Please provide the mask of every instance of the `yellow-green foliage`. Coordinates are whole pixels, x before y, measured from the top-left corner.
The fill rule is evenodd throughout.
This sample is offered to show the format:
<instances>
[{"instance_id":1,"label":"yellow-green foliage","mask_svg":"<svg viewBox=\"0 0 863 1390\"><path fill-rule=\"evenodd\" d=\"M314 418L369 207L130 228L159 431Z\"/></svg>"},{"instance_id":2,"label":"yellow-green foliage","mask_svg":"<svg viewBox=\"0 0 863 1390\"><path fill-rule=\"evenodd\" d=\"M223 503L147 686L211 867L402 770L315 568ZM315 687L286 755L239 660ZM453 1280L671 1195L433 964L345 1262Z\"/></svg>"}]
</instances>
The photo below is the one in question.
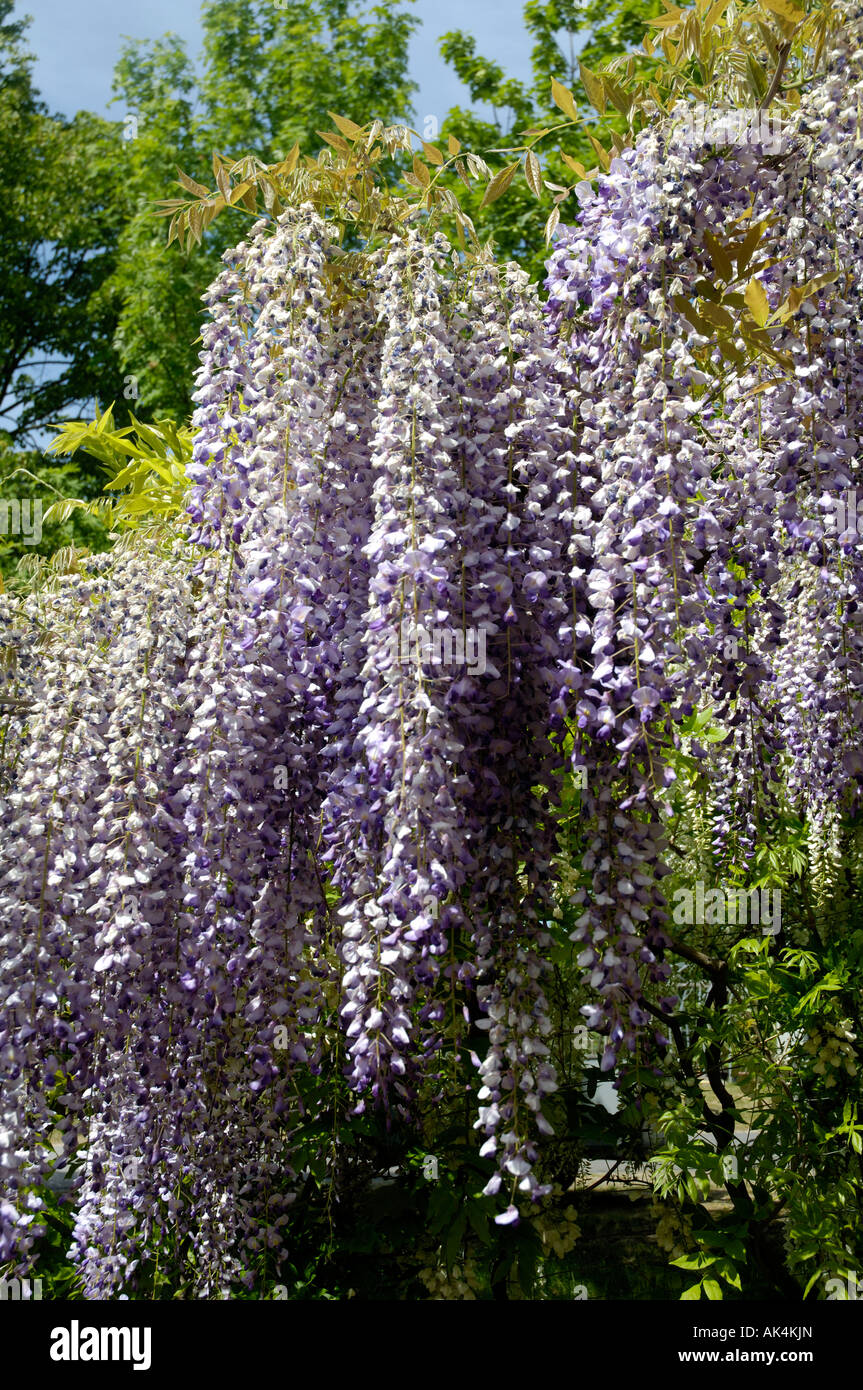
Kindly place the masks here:
<instances>
[{"instance_id":1,"label":"yellow-green foliage","mask_svg":"<svg viewBox=\"0 0 863 1390\"><path fill-rule=\"evenodd\" d=\"M150 425L143 424L130 414L131 425L121 428L114 427L113 406L109 407L91 422L80 420L65 423L49 447L49 452L73 456L80 448L97 460L108 475L105 491L118 495L87 501L77 498L65 498L53 503L45 515L44 522L62 521L79 509L97 517L114 530L136 529L146 522L160 521L169 522L183 512L189 484L184 466L192 457L193 432L187 427L178 427L170 420L160 420Z\"/></svg>"}]
</instances>

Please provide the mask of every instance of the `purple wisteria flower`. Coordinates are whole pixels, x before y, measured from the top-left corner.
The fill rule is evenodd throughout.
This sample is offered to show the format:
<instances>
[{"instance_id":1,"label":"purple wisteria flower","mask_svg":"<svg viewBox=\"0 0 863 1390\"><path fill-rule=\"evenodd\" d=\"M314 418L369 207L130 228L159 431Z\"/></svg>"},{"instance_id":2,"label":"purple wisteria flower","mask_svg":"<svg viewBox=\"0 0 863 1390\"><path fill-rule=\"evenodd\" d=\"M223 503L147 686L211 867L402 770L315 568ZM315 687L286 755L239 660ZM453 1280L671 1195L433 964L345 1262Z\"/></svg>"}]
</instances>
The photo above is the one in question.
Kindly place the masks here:
<instances>
[{"instance_id":1,"label":"purple wisteria flower","mask_svg":"<svg viewBox=\"0 0 863 1390\"><path fill-rule=\"evenodd\" d=\"M256 1261L283 1245L300 1184L299 1127L332 1122L322 1075L391 1123L408 1124L468 1058L475 1066L477 1151L496 1165L486 1187L505 1226L548 1190L536 1170L555 1087L547 988L565 760L579 794L565 831L576 858L574 942L593 997L584 1020L604 1035L601 1070L667 1042L670 918L663 890L671 765L692 713L709 705L724 736L687 745L709 776L715 864L748 865L762 824L786 795L828 835L832 814L859 798L863 662L863 547L854 514L863 403L863 316L858 277L841 272L859 261L863 159L855 143L862 86L858 16L821 83L805 94L778 161L753 141L716 147L658 125L578 192L578 222L562 230L549 264L546 303L517 266L458 256L442 235L405 227L364 256L347 256L310 202L255 225L207 292L186 533L169 541L141 535L41 592L0 598L0 1083L0 1257L26 1272L38 1243L46 1182L74 1205L74 1250L87 1298L126 1296L169 1226L192 1251L196 1295L249 1284ZM840 272L769 330L772 357L729 363L681 308L714 273L707 235L729 242L759 221L771 229L770 256L758 275L772 312L811 278Z\"/></svg>"}]
</instances>

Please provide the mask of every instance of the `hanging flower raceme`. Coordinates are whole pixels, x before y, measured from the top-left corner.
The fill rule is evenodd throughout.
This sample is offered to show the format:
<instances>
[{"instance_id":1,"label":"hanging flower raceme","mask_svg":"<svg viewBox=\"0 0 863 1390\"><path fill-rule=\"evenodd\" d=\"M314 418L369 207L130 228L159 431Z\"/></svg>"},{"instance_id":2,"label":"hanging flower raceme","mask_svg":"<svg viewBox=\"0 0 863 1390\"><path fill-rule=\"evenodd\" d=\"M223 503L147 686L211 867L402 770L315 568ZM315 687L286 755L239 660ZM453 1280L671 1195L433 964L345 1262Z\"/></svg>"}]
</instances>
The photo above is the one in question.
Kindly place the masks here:
<instances>
[{"instance_id":1,"label":"hanging flower raceme","mask_svg":"<svg viewBox=\"0 0 863 1390\"><path fill-rule=\"evenodd\" d=\"M343 768L330 793L330 855L343 893L344 995L354 1084L387 1104L390 1090L407 1113L416 1083L447 1064L441 1049L461 1050L467 988L487 1014L491 1045L483 1072L485 1098L520 1085L530 1094L522 1111L543 1126L536 1098L554 1085L548 1066L537 1090L536 1066L547 1053L544 1003L538 984L548 939L532 947L528 923L536 913L550 856L549 823L531 790L550 755L545 721L546 689L541 662L552 665L558 650L537 628L541 599L544 519L531 519L524 503L538 473L555 457L556 410L536 369L542 350L540 309L520 276L504 280L491 264L451 279L449 247L417 238L395 243L379 274L383 343L379 430L373 448L375 516L364 554L370 566L363 700L357 711L360 762ZM501 1165L530 1191L527 1122L515 1118L510 1096L482 1111L488 1152L496 1151L498 1122L508 1136L500 1151ZM473 962L459 948L473 940Z\"/></svg>"},{"instance_id":2,"label":"hanging flower raceme","mask_svg":"<svg viewBox=\"0 0 863 1390\"><path fill-rule=\"evenodd\" d=\"M806 96L778 162L756 143L717 150L664 128L643 135L581 199L580 224L562 232L550 264L546 306L518 268L455 255L443 236L405 228L348 253L310 202L254 227L209 290L196 401L187 538L143 540L86 563L55 592L2 598L0 1064L2 1071L0 1254L25 1271L37 1247L46 1182L69 1194L83 1292L97 1299L140 1288L166 1223L194 1250L194 1291L205 1296L254 1279L268 1251L282 1248L299 1182L298 1127L323 1123L320 1073L352 1087L352 1104L404 1127L474 1063L479 1152L497 1163L485 1192L498 1196L504 1223L548 1190L536 1173L547 1098L555 1089L546 988L562 765L570 758L579 795L575 941L596 1001L585 1013L606 1038L602 1067L666 1040L657 1025L668 1010L667 814L674 752L695 709L708 702L726 738L691 750L712 780L713 865L748 866L760 828L786 794L816 808L812 855L824 859L860 774L862 544L851 515L863 387L860 288L841 268L854 262L863 162L850 148L861 85L852 39L830 78ZM753 320L741 351L742 303Z\"/></svg>"},{"instance_id":3,"label":"hanging flower raceme","mask_svg":"<svg viewBox=\"0 0 863 1390\"><path fill-rule=\"evenodd\" d=\"M101 1143L103 1099L112 1118L123 1099L110 1080L130 1044L130 1020L145 1003L153 964L170 948L164 934L178 871L170 822L174 752L184 733L184 714L174 701L185 654L183 632L187 619L175 590L184 562L154 552L143 566L138 556L92 561L83 579L67 579L49 599L52 643L39 652L39 680L23 665L26 730L4 802L5 826L0 884L3 899L2 1032L4 1122L1 1127L4 1191L3 1256L29 1250L41 1201L32 1189L58 1165L80 1157L85 1142L89 1172L98 1176L127 1153L125 1132L118 1147ZM42 596L32 595L8 619L11 636L48 616Z\"/></svg>"},{"instance_id":4,"label":"hanging flower raceme","mask_svg":"<svg viewBox=\"0 0 863 1390\"><path fill-rule=\"evenodd\" d=\"M674 779L662 755L677 742L676 726L707 698L728 734L712 754L716 867L732 862L746 870L760 829L776 811L781 770L814 801L844 795L857 768L852 742L860 708L859 532L853 526L831 536L823 514L841 507L855 481L860 392L859 283L835 272L856 259L860 160L843 156L856 127L861 72L854 51L859 18L832 66L837 75L813 90L785 131L782 159L769 158L762 137L713 149L677 123L646 133L592 187L582 185L579 226L562 231L549 267L547 318L573 431L573 493L587 504L571 543L584 549L573 569L573 619L552 718L565 721L573 736L573 762L587 778L581 801L585 849L576 939L601 1001L585 1013L609 1038L602 1064L611 1067L621 1044L632 1051L648 1018L640 996L666 974L667 917L663 895L663 788ZM811 616L812 663L801 668L796 640ZM751 364L734 321L754 303L758 315L747 328ZM802 556L820 572L815 586L799 576ZM769 334L762 327L772 311L778 324Z\"/></svg>"},{"instance_id":5,"label":"hanging flower raceme","mask_svg":"<svg viewBox=\"0 0 863 1390\"><path fill-rule=\"evenodd\" d=\"M296 1069L320 1070L338 1050L326 1027L341 1024L357 1099L410 1116L416 1087L444 1074L447 1047L462 1055L472 1009L489 1023L479 1126L514 1189L542 1194L531 1173L544 1095L553 1088L542 983L555 780L546 716L563 604L555 576L566 544L558 513L542 507L559 480L560 412L538 300L521 272L460 266L447 244L410 233L358 263L343 255L309 204L232 251L212 291L197 388L190 539L200 549L160 554L144 543L91 566L96 579L71 580L61 606L29 601L10 624L8 645L19 652L13 695L28 704L6 744L4 778L11 832L3 844L3 909L11 934L3 978L6 1203L2 1250L25 1262L38 1233L39 1186L54 1171L75 1196L75 1244L86 1296L104 1298L133 1285L166 1220L195 1247L196 1288L205 1295L248 1277L260 1252L279 1244L293 1194L292 1133L304 1116L296 1098ZM53 632L52 661L39 667L28 621L36 617Z\"/></svg>"}]
</instances>

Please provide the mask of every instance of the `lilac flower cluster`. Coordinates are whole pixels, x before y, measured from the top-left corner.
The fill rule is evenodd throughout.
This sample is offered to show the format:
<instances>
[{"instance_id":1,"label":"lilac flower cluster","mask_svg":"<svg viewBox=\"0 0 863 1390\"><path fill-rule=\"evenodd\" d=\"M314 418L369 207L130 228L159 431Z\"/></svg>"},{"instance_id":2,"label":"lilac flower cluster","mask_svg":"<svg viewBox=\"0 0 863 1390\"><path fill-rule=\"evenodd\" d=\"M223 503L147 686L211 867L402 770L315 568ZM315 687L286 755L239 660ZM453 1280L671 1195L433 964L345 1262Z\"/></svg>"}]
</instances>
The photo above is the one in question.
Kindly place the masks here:
<instances>
[{"instance_id":1,"label":"lilac flower cluster","mask_svg":"<svg viewBox=\"0 0 863 1390\"><path fill-rule=\"evenodd\" d=\"M754 360L739 336L732 368L712 333L699 331L678 306L717 278L709 243L734 244L761 221L769 230L767 263L759 275L772 311L810 279L859 261L861 17L856 13L830 63L834 75L807 93L779 158L753 140L717 151L689 125L688 135L660 127L642 135L593 187L581 185L579 225L562 230L549 266L547 314L558 374L574 424L572 495L583 505L572 543L573 621L553 713L574 732L573 762L588 767L581 803L583 881L574 898L582 910L574 935L601 1000L586 1010L589 1024L608 1035L602 1066L613 1067L619 1048L635 1051L646 1023L644 992L664 979L668 920L662 893L666 787L675 779L662 754L680 743L680 721L708 702L727 737L712 748L692 747L711 773L715 865L749 862L759 833L777 807L780 787L805 806L856 798L863 673L860 592L863 535L851 530L831 539L824 516L857 480L863 350L859 278L843 272L770 337L793 365L783 374L770 359ZM672 1001L658 998L659 1015Z\"/></svg>"},{"instance_id":2,"label":"lilac flower cluster","mask_svg":"<svg viewBox=\"0 0 863 1390\"><path fill-rule=\"evenodd\" d=\"M85 1296L101 1299L129 1287L166 1226L194 1249L195 1291L208 1296L249 1277L258 1254L281 1243L295 1189L292 1134L303 1117L295 1086L298 1067L319 1071L344 1046L357 1100L409 1118L419 1085L434 1085L464 1051L471 1008L489 1024L477 1122L513 1197L546 1191L532 1173L544 1097L554 1088L544 994L555 778L547 714L560 606L542 569L563 547L542 506L560 449L560 410L538 298L517 269L461 264L444 240L410 232L360 261L344 257L310 204L231 251L211 292L196 399L190 546L147 543L90 563L49 604L37 595L3 614L17 659L12 691L32 708L13 714L4 762L2 1043L4 1111L0 1139L5 1191L0 1256L26 1263L39 1232L40 1185L65 1170L75 1196L75 1249ZM405 617L459 634L482 628L488 640L485 669L393 661L391 637Z\"/></svg>"},{"instance_id":3,"label":"lilac flower cluster","mask_svg":"<svg viewBox=\"0 0 863 1390\"><path fill-rule=\"evenodd\" d=\"M828 80L807 94L780 157L751 144L720 152L657 128L580 194L580 224L562 232L550 263L546 305L517 267L458 257L443 237L407 229L363 255L345 253L310 203L253 228L211 287L197 383L188 536L170 543L141 538L64 580L55 594L2 599L0 941L0 1255L25 1271L40 1233L43 1184L68 1173L83 1292L96 1299L132 1289L166 1227L191 1251L198 1295L250 1281L258 1258L283 1243L296 1190L296 1129L307 1116L299 1076L342 1066L356 1101L403 1125L471 1057L478 1071L476 1128L505 1223L548 1192L535 1169L555 1081L546 993L562 763L577 768L579 869L574 894L579 961L597 994L586 1021L606 1035L602 1066L664 1040L669 936L665 822L682 722L707 700L728 736L711 750L691 745L712 775L715 859L746 861L781 792L823 809L857 795L861 701L861 535L831 535L825 514L856 483L863 334L858 280L846 273L771 336L793 368L763 391L770 363L729 364L678 309L714 271L707 242L773 216L770 262L761 277L772 310L810 277L856 263L863 160L854 143L862 81L858 18ZM393 641L405 622L443 634L454 660L436 664L421 647L401 661ZM469 664L465 634L485 635L483 668Z\"/></svg>"}]
</instances>

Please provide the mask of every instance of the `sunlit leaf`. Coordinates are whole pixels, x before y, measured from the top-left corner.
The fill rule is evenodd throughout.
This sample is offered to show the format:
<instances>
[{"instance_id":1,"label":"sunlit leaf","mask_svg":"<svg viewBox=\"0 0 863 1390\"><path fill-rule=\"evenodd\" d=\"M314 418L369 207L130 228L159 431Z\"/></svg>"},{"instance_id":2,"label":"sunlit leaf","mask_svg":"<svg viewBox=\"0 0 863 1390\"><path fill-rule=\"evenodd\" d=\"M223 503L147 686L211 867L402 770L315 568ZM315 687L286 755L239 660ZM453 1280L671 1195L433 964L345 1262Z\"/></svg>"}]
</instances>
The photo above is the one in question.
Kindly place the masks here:
<instances>
[{"instance_id":1,"label":"sunlit leaf","mask_svg":"<svg viewBox=\"0 0 863 1390\"><path fill-rule=\"evenodd\" d=\"M753 278L748 283L744 296L746 304L756 323L762 328L767 323L770 311L768 299L763 287L757 278Z\"/></svg>"},{"instance_id":2,"label":"sunlit leaf","mask_svg":"<svg viewBox=\"0 0 863 1390\"><path fill-rule=\"evenodd\" d=\"M349 119L338 115L332 111L328 111L327 113L336 126L339 131L349 139L353 141L363 133L362 128Z\"/></svg>"},{"instance_id":3,"label":"sunlit leaf","mask_svg":"<svg viewBox=\"0 0 863 1390\"><path fill-rule=\"evenodd\" d=\"M590 101L599 114L604 114L606 107L606 98L604 80L596 74L584 64L580 63L579 68L580 77Z\"/></svg>"},{"instance_id":4,"label":"sunlit leaf","mask_svg":"<svg viewBox=\"0 0 863 1390\"><path fill-rule=\"evenodd\" d=\"M561 151L561 156L564 161L571 170L578 175L581 180L587 177L584 166L576 159Z\"/></svg>"},{"instance_id":5,"label":"sunlit leaf","mask_svg":"<svg viewBox=\"0 0 863 1390\"><path fill-rule=\"evenodd\" d=\"M183 187L200 198L209 198L210 190L189 177L178 167L177 169L178 181Z\"/></svg>"},{"instance_id":6,"label":"sunlit leaf","mask_svg":"<svg viewBox=\"0 0 863 1390\"><path fill-rule=\"evenodd\" d=\"M552 76L551 81L552 98L555 104L569 117L573 120L579 120L578 113L572 93Z\"/></svg>"},{"instance_id":7,"label":"sunlit leaf","mask_svg":"<svg viewBox=\"0 0 863 1390\"><path fill-rule=\"evenodd\" d=\"M610 168L611 161L610 156L598 139L592 133L588 133L588 138L593 148L601 168L607 173Z\"/></svg>"},{"instance_id":8,"label":"sunlit leaf","mask_svg":"<svg viewBox=\"0 0 863 1390\"><path fill-rule=\"evenodd\" d=\"M732 0L715 0L708 10L702 22L704 30L708 31L714 27L722 17Z\"/></svg>"},{"instance_id":9,"label":"sunlit leaf","mask_svg":"<svg viewBox=\"0 0 863 1390\"><path fill-rule=\"evenodd\" d=\"M293 172L297 165L300 153L300 147L298 143L295 144L280 166L280 171L287 175Z\"/></svg>"},{"instance_id":10,"label":"sunlit leaf","mask_svg":"<svg viewBox=\"0 0 863 1390\"><path fill-rule=\"evenodd\" d=\"M507 166L496 175L487 186L481 206L485 206L495 201L506 192L511 183L515 173L519 166L519 161Z\"/></svg>"},{"instance_id":11,"label":"sunlit leaf","mask_svg":"<svg viewBox=\"0 0 863 1390\"><path fill-rule=\"evenodd\" d=\"M545 230L545 239L547 243L551 241L553 234L560 222L560 209L556 206L552 211L546 223Z\"/></svg>"},{"instance_id":12,"label":"sunlit leaf","mask_svg":"<svg viewBox=\"0 0 863 1390\"><path fill-rule=\"evenodd\" d=\"M628 116L632 106L632 98L604 73L602 80L602 84L607 98L621 115Z\"/></svg>"},{"instance_id":13,"label":"sunlit leaf","mask_svg":"<svg viewBox=\"0 0 863 1390\"><path fill-rule=\"evenodd\" d=\"M542 178L540 165L536 156L532 151L528 151L525 156L525 176L528 186L536 197L540 197L542 190Z\"/></svg>"},{"instance_id":14,"label":"sunlit leaf","mask_svg":"<svg viewBox=\"0 0 863 1390\"><path fill-rule=\"evenodd\" d=\"M799 9L791 3L791 0L759 0L760 4L766 9L790 23L795 25L801 23L805 18L805 11Z\"/></svg>"},{"instance_id":15,"label":"sunlit leaf","mask_svg":"<svg viewBox=\"0 0 863 1390\"><path fill-rule=\"evenodd\" d=\"M414 175L422 188L428 188L430 181L430 174L428 168L418 155L414 155L412 166Z\"/></svg>"}]
</instances>

